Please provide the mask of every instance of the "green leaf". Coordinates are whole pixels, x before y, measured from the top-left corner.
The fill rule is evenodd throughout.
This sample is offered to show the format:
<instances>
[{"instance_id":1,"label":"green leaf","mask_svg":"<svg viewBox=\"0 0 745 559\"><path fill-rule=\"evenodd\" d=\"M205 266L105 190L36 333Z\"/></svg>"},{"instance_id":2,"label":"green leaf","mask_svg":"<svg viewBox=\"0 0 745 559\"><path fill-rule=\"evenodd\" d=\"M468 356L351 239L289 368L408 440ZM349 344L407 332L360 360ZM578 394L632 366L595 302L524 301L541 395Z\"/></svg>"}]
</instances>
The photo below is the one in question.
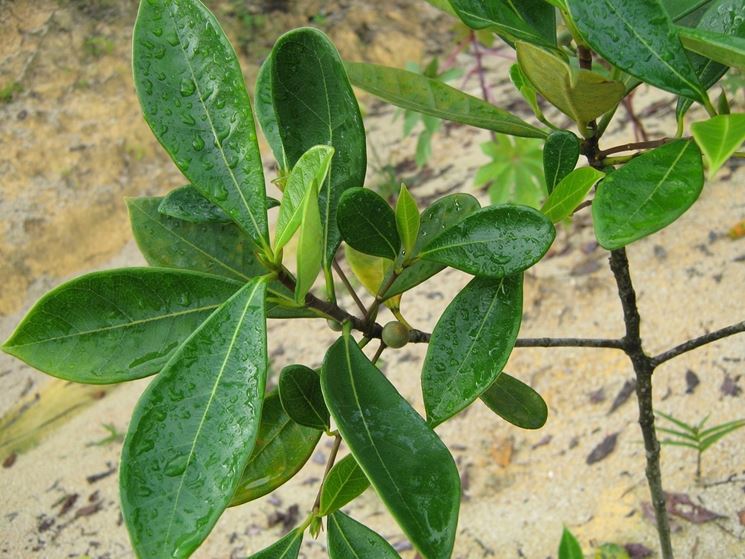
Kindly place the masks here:
<instances>
[{"instance_id":1,"label":"green leaf","mask_svg":"<svg viewBox=\"0 0 745 559\"><path fill-rule=\"evenodd\" d=\"M545 202L541 210L553 223L557 223L569 217L594 185L606 175L604 173L591 167L585 167L574 170L561 180Z\"/></svg>"},{"instance_id":2,"label":"green leaf","mask_svg":"<svg viewBox=\"0 0 745 559\"><path fill-rule=\"evenodd\" d=\"M510 69L510 78L516 88L521 94L533 111L536 116L542 115L542 112L538 103L536 91L534 87L530 84L518 64L513 64Z\"/></svg>"},{"instance_id":3,"label":"green leaf","mask_svg":"<svg viewBox=\"0 0 745 559\"><path fill-rule=\"evenodd\" d=\"M694 14L711 2L711 0L660 0L661 5L663 6L670 16L673 21L677 21L688 17Z\"/></svg>"},{"instance_id":4,"label":"green leaf","mask_svg":"<svg viewBox=\"0 0 745 559\"><path fill-rule=\"evenodd\" d=\"M323 483L319 513L321 515L328 515L340 509L360 495L370 486L370 482L352 455L348 455L333 467Z\"/></svg>"},{"instance_id":5,"label":"green leaf","mask_svg":"<svg viewBox=\"0 0 745 559\"><path fill-rule=\"evenodd\" d=\"M729 422L710 429L703 433L701 433L702 439L699 444L701 452L705 451L712 445L725 436L741 428L745 427L745 420L738 420Z\"/></svg>"},{"instance_id":6,"label":"green leaf","mask_svg":"<svg viewBox=\"0 0 745 559\"><path fill-rule=\"evenodd\" d=\"M411 257L413 253L417 238L420 225L420 216L416 201L402 182L395 210L395 216L397 229L401 242L402 248L406 253L407 256Z\"/></svg>"},{"instance_id":7,"label":"green leaf","mask_svg":"<svg viewBox=\"0 0 745 559\"><path fill-rule=\"evenodd\" d=\"M460 480L452 456L434 432L361 351L352 337L347 334L334 343L327 352L322 369L321 380L325 400L343 438L360 466L386 506L418 551L429 559L445 559L451 557L460 502Z\"/></svg>"},{"instance_id":8,"label":"green leaf","mask_svg":"<svg viewBox=\"0 0 745 559\"><path fill-rule=\"evenodd\" d=\"M705 102L706 95L677 37L670 17L657 0L567 0L571 14L579 30L590 46L615 66L644 81L667 91Z\"/></svg>"},{"instance_id":9,"label":"green leaf","mask_svg":"<svg viewBox=\"0 0 745 559\"><path fill-rule=\"evenodd\" d=\"M141 397L135 409L122 452L120 479L122 511L136 555L143 557L188 557L205 539L230 501L254 444L258 428L267 370L266 321L264 301L265 278L256 278L247 284L216 311L182 344Z\"/></svg>"},{"instance_id":10,"label":"green leaf","mask_svg":"<svg viewBox=\"0 0 745 559\"><path fill-rule=\"evenodd\" d=\"M536 139L516 138L498 134L494 139L481 144L481 150L493 160L479 169L474 180L475 186L487 188L492 204L515 203L538 208L546 196L542 164L542 142Z\"/></svg>"},{"instance_id":11,"label":"green leaf","mask_svg":"<svg viewBox=\"0 0 745 559\"><path fill-rule=\"evenodd\" d=\"M518 38L532 43L555 47L555 40L553 43L526 21L524 15L512 9L511 4L508 0L493 0L486 2L479 0L449 0L452 6L464 24L473 29L491 29L500 35L504 35L513 42Z\"/></svg>"},{"instance_id":12,"label":"green leaf","mask_svg":"<svg viewBox=\"0 0 745 559\"><path fill-rule=\"evenodd\" d=\"M267 548L251 555L248 559L297 559L298 557L303 538L303 530L298 528L291 531L279 540Z\"/></svg>"},{"instance_id":13,"label":"green leaf","mask_svg":"<svg viewBox=\"0 0 745 559\"><path fill-rule=\"evenodd\" d=\"M133 233L140 250L150 265L173 268L191 269L243 281L267 272L253 254L254 246L234 224L205 223L196 224L177 219L162 214L157 210L163 199L155 197L143 197L126 199L130 217Z\"/></svg>"},{"instance_id":14,"label":"green leaf","mask_svg":"<svg viewBox=\"0 0 745 559\"><path fill-rule=\"evenodd\" d=\"M280 375L278 385L281 403L284 410L295 422L301 425L321 430L328 430L330 426L329 413L326 407L321 390L319 374L304 365L294 364L283 368Z\"/></svg>"},{"instance_id":15,"label":"green leaf","mask_svg":"<svg viewBox=\"0 0 745 559\"><path fill-rule=\"evenodd\" d=\"M322 431L300 425L291 419L284 409L278 391L273 391L266 396L261 414L261 421L253 450L244 468L239 482L230 502L230 506L236 506L256 499L270 493L296 475L311 456L322 434Z\"/></svg>"},{"instance_id":16,"label":"green leaf","mask_svg":"<svg viewBox=\"0 0 745 559\"><path fill-rule=\"evenodd\" d=\"M133 34L133 65L135 86L145 118L155 135L182 172L203 195L224 210L249 236L256 245L265 249L269 247L263 170L259 152L250 101L236 55L214 16L197 0L175 2L167 0L141 2Z\"/></svg>"},{"instance_id":17,"label":"green leaf","mask_svg":"<svg viewBox=\"0 0 745 559\"><path fill-rule=\"evenodd\" d=\"M500 278L520 272L533 265L541 259L553 242L555 235L553 224L541 213L525 206L507 205L500 205L484 208L472 214L431 241L419 255L425 259L447 265L477 276Z\"/></svg>"},{"instance_id":18,"label":"green leaf","mask_svg":"<svg viewBox=\"0 0 745 559\"><path fill-rule=\"evenodd\" d=\"M702 152L708 168L708 175L710 180L722 166L742 145L745 140L745 114L739 113L738 114L722 115L714 117L708 120L692 124L691 129L694 138Z\"/></svg>"},{"instance_id":19,"label":"green leaf","mask_svg":"<svg viewBox=\"0 0 745 559\"><path fill-rule=\"evenodd\" d=\"M2 347L3 351L15 356L40 371L69 381L93 384L119 383L159 372L172 353L209 315L238 290L240 284L220 277L185 271L150 268L130 268L88 274L61 285L49 292L34 305Z\"/></svg>"},{"instance_id":20,"label":"green leaf","mask_svg":"<svg viewBox=\"0 0 745 559\"><path fill-rule=\"evenodd\" d=\"M546 133L503 110L434 79L428 78L416 73L388 67L364 63L345 63L348 75L353 84L397 106L452 121L511 135L536 138L546 138Z\"/></svg>"},{"instance_id":21,"label":"green leaf","mask_svg":"<svg viewBox=\"0 0 745 559\"><path fill-rule=\"evenodd\" d=\"M618 544L608 543L603 544L596 550L594 559L630 559L628 552Z\"/></svg>"},{"instance_id":22,"label":"green leaf","mask_svg":"<svg viewBox=\"0 0 745 559\"><path fill-rule=\"evenodd\" d=\"M697 199L702 189L704 180L701 153L692 140L677 140L650 151L632 160L620 169L607 176L598 186L592 209L595 233L599 243L608 250L617 249L662 229L680 217Z\"/></svg>"},{"instance_id":23,"label":"green leaf","mask_svg":"<svg viewBox=\"0 0 745 559\"><path fill-rule=\"evenodd\" d=\"M275 231L274 249L276 253L283 248L290 240L300 225L302 216L303 202L309 189L315 185L316 193L325 179L334 153L334 148L320 145L311 148L298 159L288 177L284 190Z\"/></svg>"},{"instance_id":24,"label":"green leaf","mask_svg":"<svg viewBox=\"0 0 745 559\"><path fill-rule=\"evenodd\" d=\"M469 194L461 193L446 195L439 199L421 213L419 233L412 255L416 256L427 243L438 235L461 221L480 208L478 200ZM443 270L445 265L424 260L418 260L413 264L405 268L387 292L388 296L394 296L402 293L418 285Z\"/></svg>"},{"instance_id":25,"label":"green leaf","mask_svg":"<svg viewBox=\"0 0 745 559\"><path fill-rule=\"evenodd\" d=\"M520 41L516 45L518 61L524 74L543 97L576 122L586 123L614 108L625 95L625 88L623 83L613 80L609 80L597 73L582 69L577 70L570 67L568 63L554 53L537 46Z\"/></svg>"},{"instance_id":26,"label":"green leaf","mask_svg":"<svg viewBox=\"0 0 745 559\"><path fill-rule=\"evenodd\" d=\"M481 396L481 400L495 413L510 423L524 429L539 429L544 425L547 419L548 411L546 403L538 393L526 384L502 371L495 381Z\"/></svg>"},{"instance_id":27,"label":"green leaf","mask_svg":"<svg viewBox=\"0 0 745 559\"><path fill-rule=\"evenodd\" d=\"M547 45L555 48L557 43L556 10L546 0L523 0L519 2L512 2L508 0L522 19L543 37Z\"/></svg>"},{"instance_id":28,"label":"green leaf","mask_svg":"<svg viewBox=\"0 0 745 559\"><path fill-rule=\"evenodd\" d=\"M568 529L564 528L558 551L558 555L559 559L585 559L579 543Z\"/></svg>"},{"instance_id":29,"label":"green leaf","mask_svg":"<svg viewBox=\"0 0 745 559\"><path fill-rule=\"evenodd\" d=\"M544 172L548 193L551 194L553 190L559 182L575 168L580 154L580 141L572 132L564 130L552 132L546 140L543 151L543 158Z\"/></svg>"},{"instance_id":30,"label":"green leaf","mask_svg":"<svg viewBox=\"0 0 745 559\"><path fill-rule=\"evenodd\" d=\"M314 283L322 266L324 254L324 245L318 241L322 238L324 225L321 220L319 209L319 201L318 184L314 181L308 189L302 202L300 229L298 241L296 263L296 286L294 295L296 302L302 302Z\"/></svg>"},{"instance_id":31,"label":"green leaf","mask_svg":"<svg viewBox=\"0 0 745 559\"><path fill-rule=\"evenodd\" d=\"M400 557L393 547L374 531L341 512L338 511L328 517L328 551L330 559L395 559Z\"/></svg>"},{"instance_id":32,"label":"green leaf","mask_svg":"<svg viewBox=\"0 0 745 559\"><path fill-rule=\"evenodd\" d=\"M422 370L422 387L428 422L435 427L464 409L481 395L497 378L508 359L517 338L522 317L522 274L499 279L475 278L454 298L438 321L432 335Z\"/></svg>"},{"instance_id":33,"label":"green leaf","mask_svg":"<svg viewBox=\"0 0 745 559\"><path fill-rule=\"evenodd\" d=\"M272 53L272 87L277 120L288 163L291 167L312 146L324 144L332 146L335 151L326 180L319 191L322 231L320 235L324 268L329 270L341 238L337 227L336 210L341 193L350 188L363 186L366 168L365 131L358 105L336 48L322 32L309 28L301 28L289 32L278 39Z\"/></svg>"},{"instance_id":34,"label":"green leaf","mask_svg":"<svg viewBox=\"0 0 745 559\"><path fill-rule=\"evenodd\" d=\"M276 115L273 104L272 85L272 59L270 55L265 60L259 69L256 81L255 90L255 112L263 133L272 151L281 171L287 171L289 167L280 135Z\"/></svg>"},{"instance_id":35,"label":"green leaf","mask_svg":"<svg viewBox=\"0 0 745 559\"><path fill-rule=\"evenodd\" d=\"M686 49L725 65L745 70L745 38L696 29L678 27L678 34L682 43Z\"/></svg>"},{"instance_id":36,"label":"green leaf","mask_svg":"<svg viewBox=\"0 0 745 559\"><path fill-rule=\"evenodd\" d=\"M232 223L231 218L222 209L205 198L197 189L189 184L171 191L161 200L158 211L162 214L193 223Z\"/></svg>"},{"instance_id":37,"label":"green leaf","mask_svg":"<svg viewBox=\"0 0 745 559\"><path fill-rule=\"evenodd\" d=\"M337 217L340 233L345 242L355 249L366 254L383 257L392 260L396 259L401 248L401 242L397 229L396 218L393 211L386 201L378 194L368 189L354 188L344 193L339 201Z\"/></svg>"}]
</instances>

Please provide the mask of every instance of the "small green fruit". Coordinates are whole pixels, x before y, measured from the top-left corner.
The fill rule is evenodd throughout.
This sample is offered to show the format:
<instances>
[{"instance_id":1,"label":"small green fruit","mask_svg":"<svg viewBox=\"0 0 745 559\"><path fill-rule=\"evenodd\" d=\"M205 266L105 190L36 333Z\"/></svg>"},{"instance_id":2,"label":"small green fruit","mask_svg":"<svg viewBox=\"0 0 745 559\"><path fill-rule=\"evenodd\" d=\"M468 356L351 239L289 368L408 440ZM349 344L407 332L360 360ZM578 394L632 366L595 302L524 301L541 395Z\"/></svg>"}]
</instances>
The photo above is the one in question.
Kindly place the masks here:
<instances>
[{"instance_id":1,"label":"small green fruit","mask_svg":"<svg viewBox=\"0 0 745 559\"><path fill-rule=\"evenodd\" d=\"M397 321L391 321L384 326L382 333L382 341L388 346L394 348L400 348L406 345L409 340L409 330L405 325Z\"/></svg>"}]
</instances>

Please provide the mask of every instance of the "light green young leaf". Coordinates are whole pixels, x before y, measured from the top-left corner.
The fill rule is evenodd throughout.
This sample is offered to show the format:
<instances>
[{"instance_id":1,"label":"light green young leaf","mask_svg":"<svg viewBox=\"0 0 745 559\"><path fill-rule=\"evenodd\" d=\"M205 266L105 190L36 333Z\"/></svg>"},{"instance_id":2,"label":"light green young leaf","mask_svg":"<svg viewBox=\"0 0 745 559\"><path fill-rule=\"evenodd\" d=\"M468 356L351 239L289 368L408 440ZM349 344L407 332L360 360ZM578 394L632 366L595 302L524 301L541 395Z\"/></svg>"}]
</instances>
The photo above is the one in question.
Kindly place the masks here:
<instances>
[{"instance_id":1,"label":"light green young leaf","mask_svg":"<svg viewBox=\"0 0 745 559\"><path fill-rule=\"evenodd\" d=\"M480 396L481 400L495 413L510 423L524 429L539 429L544 425L547 419L548 411L547 405L540 395L528 385L502 371L492 385Z\"/></svg>"},{"instance_id":2,"label":"light green young leaf","mask_svg":"<svg viewBox=\"0 0 745 559\"><path fill-rule=\"evenodd\" d=\"M683 45L687 49L724 65L741 69L745 69L745 38L697 29L678 27L677 31Z\"/></svg>"},{"instance_id":3,"label":"light green young leaf","mask_svg":"<svg viewBox=\"0 0 745 559\"><path fill-rule=\"evenodd\" d=\"M328 515L340 509L360 495L370 486L369 481L352 455L348 455L334 465L323 483L319 514Z\"/></svg>"},{"instance_id":4,"label":"light green young leaf","mask_svg":"<svg viewBox=\"0 0 745 559\"><path fill-rule=\"evenodd\" d=\"M50 291L35 304L2 347L3 351L17 357L37 369L53 376L75 382L94 384L119 383L159 372L174 350L213 312L240 288L241 284L225 278L187 271L151 268L130 268L92 273L75 279Z\"/></svg>"},{"instance_id":5,"label":"light green young leaf","mask_svg":"<svg viewBox=\"0 0 745 559\"><path fill-rule=\"evenodd\" d=\"M248 283L216 311L182 344L141 397L135 409L123 447L120 474L120 493L123 515L137 556L188 558L207 536L230 501L254 444L258 430L267 370L266 321L264 298L266 283L264 278L256 278Z\"/></svg>"},{"instance_id":6,"label":"light green young leaf","mask_svg":"<svg viewBox=\"0 0 745 559\"><path fill-rule=\"evenodd\" d=\"M314 283L322 266L324 251L324 245L318 241L323 238L323 226L320 216L318 193L318 184L314 181L308 189L301 205L301 220L297 251L296 287L294 295L296 302L302 302Z\"/></svg>"},{"instance_id":7,"label":"light green young leaf","mask_svg":"<svg viewBox=\"0 0 745 559\"><path fill-rule=\"evenodd\" d=\"M599 184L592 206L593 221L596 236L600 245L609 250L617 249L662 229L680 217L698 198L704 182L701 154L693 140L677 140L650 151L632 160L620 169L609 175Z\"/></svg>"},{"instance_id":8,"label":"light green young leaf","mask_svg":"<svg viewBox=\"0 0 745 559\"><path fill-rule=\"evenodd\" d=\"M353 84L397 106L452 121L511 135L536 138L546 138L546 133L503 110L434 79L412 72L373 64L348 62L344 65Z\"/></svg>"},{"instance_id":9,"label":"light green young leaf","mask_svg":"<svg viewBox=\"0 0 745 559\"><path fill-rule=\"evenodd\" d=\"M294 529L269 547L250 556L249 559L297 559L298 557L303 538L303 530L298 529Z\"/></svg>"},{"instance_id":10,"label":"light green young leaf","mask_svg":"<svg viewBox=\"0 0 745 559\"><path fill-rule=\"evenodd\" d=\"M420 215L415 200L402 182L395 210L396 225L403 249L408 256L412 255L415 247L420 225Z\"/></svg>"},{"instance_id":11,"label":"light green young leaf","mask_svg":"<svg viewBox=\"0 0 745 559\"><path fill-rule=\"evenodd\" d=\"M606 174L591 167L584 167L573 171L561 180L546 200L541 210L552 222L557 223L569 217L591 189Z\"/></svg>"},{"instance_id":12,"label":"light green young leaf","mask_svg":"<svg viewBox=\"0 0 745 559\"><path fill-rule=\"evenodd\" d=\"M518 90L529 105L537 117L541 117L543 114L538 103L537 96L535 88L531 85L522 71L519 64L516 63L511 66L510 71L510 78L517 90Z\"/></svg>"},{"instance_id":13,"label":"light green young leaf","mask_svg":"<svg viewBox=\"0 0 745 559\"><path fill-rule=\"evenodd\" d=\"M374 531L341 512L337 511L328 517L328 550L330 559L400 559L399 555L389 543Z\"/></svg>"},{"instance_id":14,"label":"light green young leaf","mask_svg":"<svg viewBox=\"0 0 745 559\"><path fill-rule=\"evenodd\" d=\"M559 559L585 559L579 543L570 531L566 528L564 528L558 551L558 555Z\"/></svg>"},{"instance_id":15,"label":"light green young leaf","mask_svg":"<svg viewBox=\"0 0 745 559\"><path fill-rule=\"evenodd\" d=\"M289 242L299 226L302 218L303 201L306 197L308 191L313 185L318 192L324 182L335 150L331 146L319 145L311 148L298 159L288 177L285 186L275 229L274 251L278 252Z\"/></svg>"},{"instance_id":16,"label":"light green young leaf","mask_svg":"<svg viewBox=\"0 0 745 559\"><path fill-rule=\"evenodd\" d=\"M156 136L182 172L203 195L224 210L249 236L259 248L269 249L263 168L259 152L250 101L235 52L212 13L198 0L176 2L165 0L141 1L133 35L133 65L135 86L145 118Z\"/></svg>"},{"instance_id":17,"label":"light green young leaf","mask_svg":"<svg viewBox=\"0 0 745 559\"><path fill-rule=\"evenodd\" d=\"M710 179L714 177L716 173L722 166L742 145L745 140L745 114L741 113L717 116L705 121L697 122L691 125L691 130L694 138L702 152L708 167L708 175Z\"/></svg>"}]
</instances>

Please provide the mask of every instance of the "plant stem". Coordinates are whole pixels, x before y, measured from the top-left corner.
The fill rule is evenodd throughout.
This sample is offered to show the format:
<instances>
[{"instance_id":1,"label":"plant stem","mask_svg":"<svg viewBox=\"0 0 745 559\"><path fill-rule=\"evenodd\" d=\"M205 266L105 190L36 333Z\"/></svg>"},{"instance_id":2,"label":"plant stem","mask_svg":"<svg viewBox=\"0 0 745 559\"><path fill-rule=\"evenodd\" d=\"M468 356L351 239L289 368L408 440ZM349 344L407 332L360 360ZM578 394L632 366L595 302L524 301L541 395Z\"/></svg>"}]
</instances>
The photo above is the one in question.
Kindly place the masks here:
<instances>
[{"instance_id":1,"label":"plant stem","mask_svg":"<svg viewBox=\"0 0 745 559\"><path fill-rule=\"evenodd\" d=\"M639 410L639 422L643 436L646 453L646 474L656 518L658 535L663 559L673 559L673 554L665 496L662 486L660 464L660 446L655 432L652 378L655 366L651 358L644 353L640 333L640 324L641 320L637 305L635 292L630 276L628 260L624 249L611 250L610 264L616 283L623 310L626 333L623 339L625 345L624 349L632 363L636 376L636 392Z\"/></svg>"},{"instance_id":2,"label":"plant stem","mask_svg":"<svg viewBox=\"0 0 745 559\"><path fill-rule=\"evenodd\" d=\"M334 441L326 466L321 485L317 494L312 510L314 514L319 510L323 488L329 473L335 462L342 440L341 435L337 433L335 436Z\"/></svg>"},{"instance_id":3,"label":"plant stem","mask_svg":"<svg viewBox=\"0 0 745 559\"><path fill-rule=\"evenodd\" d=\"M343 271L336 259L334 259L332 265L334 270L337 274L343 283L355 302L358 308L364 314L366 310L364 305L351 284L349 280Z\"/></svg>"},{"instance_id":4,"label":"plant stem","mask_svg":"<svg viewBox=\"0 0 745 559\"><path fill-rule=\"evenodd\" d=\"M655 148L671 141L671 138L661 138L663 139L641 142L637 142L629 143L602 150L598 154L598 158L603 159L612 154L627 151Z\"/></svg>"},{"instance_id":5,"label":"plant stem","mask_svg":"<svg viewBox=\"0 0 745 559\"><path fill-rule=\"evenodd\" d=\"M685 342L652 358L651 361L655 368L662 363L707 344L735 334L745 332L745 321L717 330Z\"/></svg>"},{"instance_id":6,"label":"plant stem","mask_svg":"<svg viewBox=\"0 0 745 559\"><path fill-rule=\"evenodd\" d=\"M386 348L387 347L385 343L381 339L381 342L376 352L371 361L373 364L377 364L376 363Z\"/></svg>"},{"instance_id":7,"label":"plant stem","mask_svg":"<svg viewBox=\"0 0 745 559\"><path fill-rule=\"evenodd\" d=\"M599 348L606 348L625 349L625 344L623 339L595 339L573 338L523 338L516 341L515 347L576 347Z\"/></svg>"}]
</instances>

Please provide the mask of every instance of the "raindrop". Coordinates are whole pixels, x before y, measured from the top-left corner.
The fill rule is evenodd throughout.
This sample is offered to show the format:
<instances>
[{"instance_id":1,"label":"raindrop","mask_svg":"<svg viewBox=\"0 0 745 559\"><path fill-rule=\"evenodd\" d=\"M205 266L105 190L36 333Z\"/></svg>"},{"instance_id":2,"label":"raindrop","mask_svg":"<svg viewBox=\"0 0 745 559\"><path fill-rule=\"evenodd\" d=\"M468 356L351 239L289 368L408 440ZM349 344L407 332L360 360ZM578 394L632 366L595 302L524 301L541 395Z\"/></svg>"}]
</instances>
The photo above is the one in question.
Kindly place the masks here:
<instances>
[{"instance_id":1,"label":"raindrop","mask_svg":"<svg viewBox=\"0 0 745 559\"><path fill-rule=\"evenodd\" d=\"M175 458L169 461L166 465L164 471L165 475L172 477L178 476L182 474L185 470L188 463L188 455L183 455Z\"/></svg>"},{"instance_id":2,"label":"raindrop","mask_svg":"<svg viewBox=\"0 0 745 559\"><path fill-rule=\"evenodd\" d=\"M201 136L197 135L198 136L195 136L192 143L192 147L197 151L201 151L204 147L205 143Z\"/></svg>"},{"instance_id":3,"label":"raindrop","mask_svg":"<svg viewBox=\"0 0 745 559\"><path fill-rule=\"evenodd\" d=\"M187 97L192 95L196 89L194 82L191 78L184 78L181 82L180 88L180 92L183 97Z\"/></svg>"}]
</instances>

